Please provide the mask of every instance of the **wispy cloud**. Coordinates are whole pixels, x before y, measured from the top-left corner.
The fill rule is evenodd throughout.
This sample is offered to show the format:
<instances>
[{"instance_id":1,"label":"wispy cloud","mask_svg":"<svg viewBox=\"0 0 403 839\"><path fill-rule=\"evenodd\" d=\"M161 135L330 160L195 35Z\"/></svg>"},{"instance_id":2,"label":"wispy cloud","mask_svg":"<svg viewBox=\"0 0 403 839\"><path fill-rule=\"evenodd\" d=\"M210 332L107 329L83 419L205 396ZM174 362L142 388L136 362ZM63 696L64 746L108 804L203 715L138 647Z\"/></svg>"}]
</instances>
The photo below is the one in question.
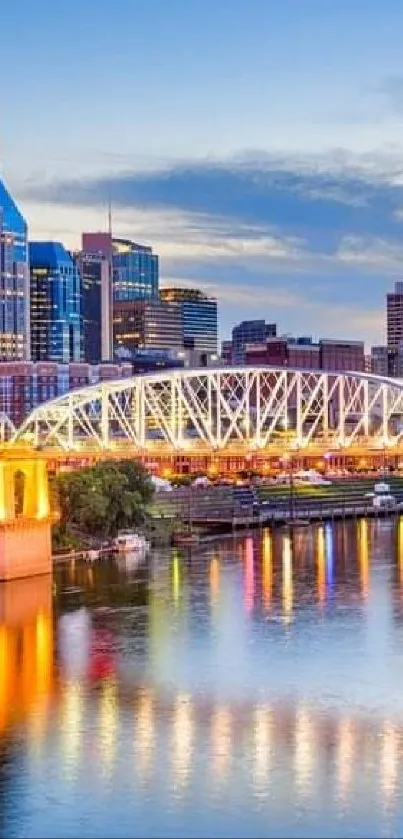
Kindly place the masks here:
<instances>
[{"instance_id":1,"label":"wispy cloud","mask_svg":"<svg viewBox=\"0 0 403 839\"><path fill-rule=\"evenodd\" d=\"M230 160L167 164L154 170L118 172L79 180L29 183L19 196L25 202L53 227L79 230L106 226L107 195L113 195L115 233L152 244L161 257L162 278L176 277L211 289L222 302L224 332L244 311L277 319L284 330L365 338L379 342L382 338L384 294L393 277L401 276L403 264L402 227L403 188L402 161L395 152L357 158L340 150L320 159L297 156L288 159L260 153L242 153Z\"/></svg>"},{"instance_id":2,"label":"wispy cloud","mask_svg":"<svg viewBox=\"0 0 403 839\"><path fill-rule=\"evenodd\" d=\"M281 231L282 235L293 236L307 241L314 250L331 250L342 235L376 236L402 234L395 214L403 205L403 187L398 183L399 169L393 164L388 181L383 168L356 167L339 156L337 166L326 168L323 161L314 168L313 161L297 162L280 165L278 160L260 157L255 161L251 159L219 162L202 162L144 172L128 171L85 180L30 184L24 191L27 199L71 206L104 206L110 194L116 208L128 210L134 207L156 211L171 210L194 215L195 223L204 228L218 221L225 236L237 236L238 225L263 228L268 232ZM223 231L223 218L227 222Z\"/></svg>"}]
</instances>

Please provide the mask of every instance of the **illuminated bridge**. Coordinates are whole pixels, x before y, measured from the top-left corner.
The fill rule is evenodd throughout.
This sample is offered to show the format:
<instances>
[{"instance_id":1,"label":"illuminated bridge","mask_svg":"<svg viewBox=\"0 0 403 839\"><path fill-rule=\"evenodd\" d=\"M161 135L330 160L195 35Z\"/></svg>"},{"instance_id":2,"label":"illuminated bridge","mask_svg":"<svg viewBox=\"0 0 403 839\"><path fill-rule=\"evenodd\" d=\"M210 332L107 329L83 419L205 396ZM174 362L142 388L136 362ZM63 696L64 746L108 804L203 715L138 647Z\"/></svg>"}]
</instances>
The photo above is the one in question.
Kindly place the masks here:
<instances>
[{"instance_id":1,"label":"illuminated bridge","mask_svg":"<svg viewBox=\"0 0 403 839\"><path fill-rule=\"evenodd\" d=\"M171 370L110 382L104 382L73 391L37 407L13 436L13 444L28 443L58 457L81 459L125 455L139 458L156 469L240 469L246 465L263 466L287 453L302 464L325 457L341 464L356 458L375 460L403 457L403 381L356 372L338 373L267 367L212 368Z\"/></svg>"}]
</instances>

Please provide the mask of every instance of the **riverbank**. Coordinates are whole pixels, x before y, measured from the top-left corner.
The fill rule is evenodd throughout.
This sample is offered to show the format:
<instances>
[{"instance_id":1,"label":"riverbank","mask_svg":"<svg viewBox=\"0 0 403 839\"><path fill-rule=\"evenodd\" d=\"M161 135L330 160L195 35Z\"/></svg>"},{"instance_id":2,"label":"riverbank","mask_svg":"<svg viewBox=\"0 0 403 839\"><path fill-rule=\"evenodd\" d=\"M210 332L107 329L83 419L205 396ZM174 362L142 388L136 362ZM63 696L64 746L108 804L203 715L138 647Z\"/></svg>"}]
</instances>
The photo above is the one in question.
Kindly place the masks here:
<instances>
[{"instance_id":1,"label":"riverbank","mask_svg":"<svg viewBox=\"0 0 403 839\"><path fill-rule=\"evenodd\" d=\"M153 504L152 515L160 530L176 523L194 530L203 536L213 532L224 533L239 529L284 524L297 521L310 522L325 520L340 520L359 517L380 517L398 515L403 508L403 479L399 477L388 477L387 481L395 501L390 507L379 508L374 506L371 494L377 481L366 479L336 482L323 486L295 485L270 485L264 486L188 488L158 493Z\"/></svg>"}]
</instances>

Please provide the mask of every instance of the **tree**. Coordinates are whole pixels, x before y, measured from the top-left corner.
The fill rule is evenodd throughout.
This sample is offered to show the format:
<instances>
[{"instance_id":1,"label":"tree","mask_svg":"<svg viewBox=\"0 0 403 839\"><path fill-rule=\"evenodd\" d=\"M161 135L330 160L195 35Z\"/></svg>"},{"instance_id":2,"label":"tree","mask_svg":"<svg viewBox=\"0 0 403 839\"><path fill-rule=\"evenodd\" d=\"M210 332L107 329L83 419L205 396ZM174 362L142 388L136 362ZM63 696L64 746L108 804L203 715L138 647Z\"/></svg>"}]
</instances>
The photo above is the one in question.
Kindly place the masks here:
<instances>
[{"instance_id":1,"label":"tree","mask_svg":"<svg viewBox=\"0 0 403 839\"><path fill-rule=\"evenodd\" d=\"M56 486L60 519L59 529L66 531L70 526L82 533L102 538L115 536L118 531L125 528L138 526L144 523L148 513L147 508L153 497L154 488L147 472L141 465L128 461L109 461L75 472L59 474L56 479Z\"/></svg>"}]
</instances>

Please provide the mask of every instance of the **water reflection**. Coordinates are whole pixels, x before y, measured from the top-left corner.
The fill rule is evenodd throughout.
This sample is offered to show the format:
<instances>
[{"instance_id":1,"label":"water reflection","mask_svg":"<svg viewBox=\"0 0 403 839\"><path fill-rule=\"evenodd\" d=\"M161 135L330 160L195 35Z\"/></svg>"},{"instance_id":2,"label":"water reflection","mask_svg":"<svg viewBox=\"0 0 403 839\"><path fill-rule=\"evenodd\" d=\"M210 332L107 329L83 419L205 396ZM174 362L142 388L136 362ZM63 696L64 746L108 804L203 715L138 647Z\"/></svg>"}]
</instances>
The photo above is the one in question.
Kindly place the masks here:
<instances>
[{"instance_id":1,"label":"water reflection","mask_svg":"<svg viewBox=\"0 0 403 839\"><path fill-rule=\"evenodd\" d=\"M344 526L318 525L293 531L279 529L224 540L191 552L169 551L153 556L149 564L134 571L115 564L69 564L55 571L53 605L51 580L41 579L2 586L0 597L0 795L13 805L5 810L5 835L76 835L80 827L86 835L234 835L397 834L403 819L403 748L402 587L403 523L358 521ZM18 774L1 771L2 764L18 766Z\"/></svg>"},{"instance_id":2,"label":"water reflection","mask_svg":"<svg viewBox=\"0 0 403 839\"><path fill-rule=\"evenodd\" d=\"M52 594L51 579L47 577L40 577L34 580L23 580L0 584L0 734L12 723L31 715L35 726L37 719L45 717L53 685L53 649ZM38 736L38 725L35 730Z\"/></svg>"}]
</instances>

